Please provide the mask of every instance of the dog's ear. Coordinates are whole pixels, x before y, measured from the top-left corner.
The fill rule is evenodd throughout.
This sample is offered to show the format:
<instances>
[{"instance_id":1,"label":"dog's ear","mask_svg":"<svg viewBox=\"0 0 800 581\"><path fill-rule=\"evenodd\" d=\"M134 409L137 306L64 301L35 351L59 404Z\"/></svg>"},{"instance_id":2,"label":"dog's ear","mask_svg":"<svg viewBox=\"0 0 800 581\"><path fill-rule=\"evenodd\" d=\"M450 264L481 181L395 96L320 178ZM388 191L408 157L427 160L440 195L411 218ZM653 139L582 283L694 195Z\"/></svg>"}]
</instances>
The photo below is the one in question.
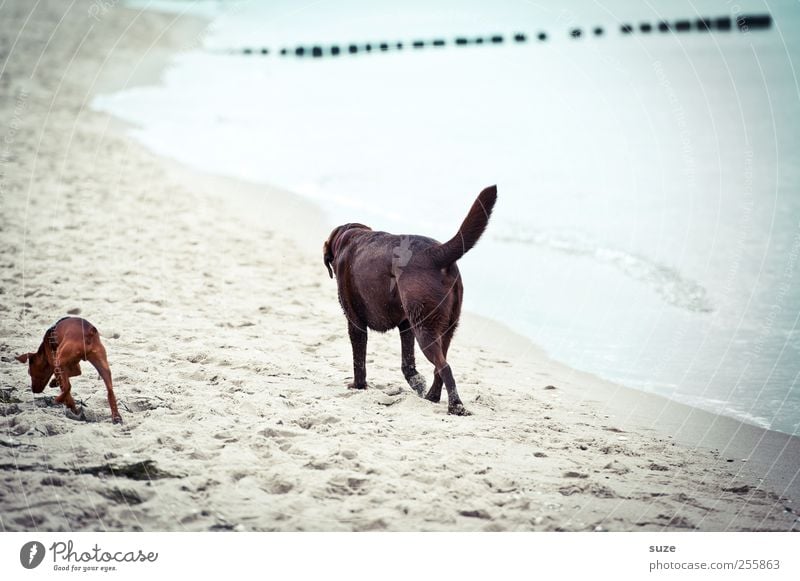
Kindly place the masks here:
<instances>
[{"instance_id":1,"label":"dog's ear","mask_svg":"<svg viewBox=\"0 0 800 581\"><path fill-rule=\"evenodd\" d=\"M333 255L330 249L330 245L328 241L326 241L323 246L323 261L326 267L328 272L331 279L333 278L333 273L331 268L331 264L333 260Z\"/></svg>"},{"instance_id":2,"label":"dog's ear","mask_svg":"<svg viewBox=\"0 0 800 581\"><path fill-rule=\"evenodd\" d=\"M31 353L27 353L19 355L14 358L21 363L27 363L29 358L30 357L35 354Z\"/></svg>"}]
</instances>

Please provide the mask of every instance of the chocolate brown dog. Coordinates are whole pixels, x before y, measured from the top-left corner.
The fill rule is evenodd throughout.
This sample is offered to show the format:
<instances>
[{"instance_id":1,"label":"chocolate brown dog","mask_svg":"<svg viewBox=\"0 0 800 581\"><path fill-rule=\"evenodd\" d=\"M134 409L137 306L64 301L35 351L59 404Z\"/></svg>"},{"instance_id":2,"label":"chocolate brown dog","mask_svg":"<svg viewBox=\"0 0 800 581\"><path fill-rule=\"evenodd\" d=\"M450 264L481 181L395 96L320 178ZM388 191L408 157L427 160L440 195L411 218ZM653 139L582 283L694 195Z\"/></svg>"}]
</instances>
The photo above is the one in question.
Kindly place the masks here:
<instances>
[{"instance_id":1,"label":"chocolate brown dog","mask_svg":"<svg viewBox=\"0 0 800 581\"><path fill-rule=\"evenodd\" d=\"M37 352L23 354L16 357L19 362L28 363L33 393L42 393L51 377L55 376L49 386L61 388L61 393L56 398L56 402L63 403L77 414L77 407L72 397L69 378L81 375L79 364L81 360L88 360L96 369L106 385L108 399L114 423L122 423L112 386L112 379L105 349L100 341L99 332L92 324L82 318L66 317L61 319L46 331L42 342Z\"/></svg>"},{"instance_id":2,"label":"chocolate brown dog","mask_svg":"<svg viewBox=\"0 0 800 581\"><path fill-rule=\"evenodd\" d=\"M323 245L323 259L331 278L336 275L339 300L348 321L348 329L353 351L354 382L349 386L356 389L366 389L366 359L367 328L382 332L398 327L400 331L402 352L402 371L410 386L421 396L427 383L415 368L414 337L427 359L435 366L435 379L425 398L433 402L440 401L442 384L446 386L448 394L448 414L469 415L458 395L452 372L446 360L448 349L459 320L464 288L455 262L476 244L486 227L497 198L496 186L491 186L481 192L455 236L444 244L430 238L415 235L403 236L374 231L364 224L352 223L336 227Z\"/></svg>"}]
</instances>

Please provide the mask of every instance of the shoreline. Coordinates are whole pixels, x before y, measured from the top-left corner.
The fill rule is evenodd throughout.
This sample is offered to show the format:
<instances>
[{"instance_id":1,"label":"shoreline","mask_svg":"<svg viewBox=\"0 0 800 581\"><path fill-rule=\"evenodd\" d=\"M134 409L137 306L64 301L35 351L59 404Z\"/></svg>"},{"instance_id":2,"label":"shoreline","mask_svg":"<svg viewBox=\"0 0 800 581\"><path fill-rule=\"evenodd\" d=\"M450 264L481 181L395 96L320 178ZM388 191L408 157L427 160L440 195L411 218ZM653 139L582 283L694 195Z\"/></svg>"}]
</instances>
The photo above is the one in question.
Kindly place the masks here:
<instances>
[{"instance_id":1,"label":"shoreline","mask_svg":"<svg viewBox=\"0 0 800 581\"><path fill-rule=\"evenodd\" d=\"M620 419L622 424L652 431L686 446L712 450L740 465L739 473L755 479L761 478L794 498L800 498L800 438L779 431L771 430L728 416L714 413L655 394L606 380L591 373L573 368L552 358L530 339L516 332L503 323L465 310L454 344L457 348L459 336L486 349L493 345L500 345L497 354L541 366L534 374L561 378L571 397L580 404L589 402L598 406L598 410ZM265 184L248 182L232 177L203 173L171 159L172 175L187 186L211 195L224 189L226 198L238 206L277 209L278 213L272 226L293 241L311 257L315 257L321 243L328 234L323 211L310 200L296 194ZM310 226L300 234L297 230L284 227L301 214ZM787 474L775 467L781 465L798 467L794 474ZM311 229L319 230L317 237L304 235ZM592 391L581 388L586 384L591 385ZM335 284L329 290L335 295Z\"/></svg>"},{"instance_id":2,"label":"shoreline","mask_svg":"<svg viewBox=\"0 0 800 581\"><path fill-rule=\"evenodd\" d=\"M208 176L156 156L124 134L124 125L107 115L72 108L91 99L78 89L60 97L53 135L80 124L79 144L65 152L55 143L35 150L44 168L25 162L18 176L9 171L10 191L32 195L30 208L4 209L2 236L11 241L21 232L14 220L40 212L51 231L32 230L24 248L12 245L2 287L12 307L4 313L3 353L33 347L54 315L76 306L91 319L100 317L126 425L120 431L111 425L92 372L75 383L98 421L84 424L65 419L60 408L24 392L22 367L4 365L2 383L19 402L5 402L1 431L15 464L26 471L1 472L8 494L0 497L2 530L674 530L791 530L796 518L783 510L799 496L800 440L605 381L553 361L527 339L496 322L466 313L454 344L453 363L466 405L478 413L465 423L410 395L400 376L396 336L369 334L369 392L357 395L342 388L352 370L335 291L317 255L328 230L316 205L293 194L220 176ZM155 453L159 469L172 476L140 483L120 478L101 479L78 472L56 478L41 466L119 465ZM79 276L65 276L55 288L50 273L62 259L47 249L78 242L83 231L100 235L100 248L83 252L94 264L68 260ZM31 500L51 496L53 485L61 488L60 515L30 508ZM159 48L174 51L199 30L199 18L187 25ZM104 78L104 90L125 76L124 55ZM108 16L121 30L133 11L117 7ZM35 173L57 171L59 196L48 200L53 178ZM30 106L34 112L47 94L34 85ZM67 155L84 165L70 171L56 162ZM137 82L148 82L158 67L149 63ZM285 226L303 215L303 235ZM34 130L41 121L30 114L20 122ZM165 17L148 14L149 27L169 21ZM251 515L250 504L263 505L265 514ZM78 505L83 496L89 496L92 511ZM420 371L431 374L419 352Z\"/></svg>"},{"instance_id":3,"label":"shoreline","mask_svg":"<svg viewBox=\"0 0 800 581\"><path fill-rule=\"evenodd\" d=\"M324 210L312 199L268 183L248 181L234 176L206 172L171 158L165 158L173 167L171 173L178 180L197 188L203 188L205 183L213 183L221 189L227 189L226 195L235 199L235 204L260 208L259 213L268 207L279 215L272 227L291 239L309 255L315 257L321 245L320 240L324 240L335 225L326 221ZM628 390L643 398L654 398L665 405L669 404L711 418L721 418L726 424L733 422L753 429L800 440L800 436L769 428L735 415L722 413L715 413L711 410L662 395L652 391L645 391L601 376L591 371L574 368L569 364L553 358L531 338L513 329L505 322L465 309L462 316L476 320L484 320L502 329L502 333L507 334L528 345L527 349L548 360L554 365L604 384L613 389ZM301 216L308 222L302 233L285 225ZM115 123L119 124L123 137L136 140L125 133L128 123L115 118ZM694 441L696 436L686 438L685 443ZM307 235L308 231L314 231L316 237ZM215 195L211 188L207 188L209 195Z\"/></svg>"},{"instance_id":4,"label":"shoreline","mask_svg":"<svg viewBox=\"0 0 800 581\"><path fill-rule=\"evenodd\" d=\"M257 204L261 195L259 190L282 192L283 196L277 196L276 206L280 208L288 204L301 209L306 216L314 214L313 224L326 223L324 211L313 198L291 192L283 187L270 182L268 176L259 182L236 176L235 171L229 169L227 173L212 174L192 161L180 161L180 153L173 151L174 156L166 155L175 165L184 166L186 177L195 171L206 179L219 178L217 182L221 190L225 189L224 179L242 182L241 189L252 191L252 196ZM792 436L792 427L776 422L780 427L771 427L766 415L759 415L757 411L749 414L747 410L748 401L732 404L720 414L719 405L721 400L715 400L709 390L702 391L701 396L694 398L692 393L679 393L677 389L670 389L671 385L662 382L655 388L651 385L646 392L714 415L721 415L749 425ZM575 362L576 368L609 383L622 385L640 392L638 385L647 383L648 377L643 378L639 381L630 377L626 379L615 375L615 370L594 365L582 366L580 362L581 351L574 351L564 355L560 360L565 367L571 367ZM315 255L318 251L305 232L298 233L287 227L285 221L277 221L277 228ZM540 337L541 342L537 344L537 338L533 334L526 336L526 329L520 328L513 318L504 322L497 318L497 322L503 324L544 349L552 347L552 337ZM145 84L156 85L160 84L158 66L152 65L146 67L152 71L150 78L143 82L134 83L138 85ZM148 8L171 17L177 17L177 8L172 11L167 7ZM491 302L481 304L479 310L486 313L491 317ZM126 127L136 128L135 124L116 118L114 122ZM103 104L98 104L98 113L107 110L115 111L113 107L105 109ZM313 226L313 230L323 236L324 229ZM351 219L365 220L357 216L345 217L344 221ZM298 215L286 214L285 218L290 220ZM377 220L375 224L377 229L385 229ZM200 42L195 42L190 44L196 49ZM124 115L124 111L116 111L119 115ZM727 383L719 382L723 389ZM248 203L245 199L236 203ZM125 135L136 140L132 135ZM631 357L618 360L634 359ZM731 398L726 403L735 401ZM144 144L146 138L139 142ZM675 368L671 374L675 376ZM159 155L154 149L153 154ZM261 202L259 207L265 206Z\"/></svg>"}]
</instances>

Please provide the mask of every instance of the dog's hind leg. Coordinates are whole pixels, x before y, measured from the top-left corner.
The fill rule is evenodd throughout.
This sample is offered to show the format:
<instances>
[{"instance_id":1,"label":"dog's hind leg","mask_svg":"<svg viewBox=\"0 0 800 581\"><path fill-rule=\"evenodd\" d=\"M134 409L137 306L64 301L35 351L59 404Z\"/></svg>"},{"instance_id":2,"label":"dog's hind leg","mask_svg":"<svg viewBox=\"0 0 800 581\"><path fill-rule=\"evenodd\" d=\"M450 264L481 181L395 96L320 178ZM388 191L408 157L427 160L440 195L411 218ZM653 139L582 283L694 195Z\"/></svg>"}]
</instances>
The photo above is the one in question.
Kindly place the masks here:
<instances>
[{"instance_id":1,"label":"dog's hind leg","mask_svg":"<svg viewBox=\"0 0 800 581\"><path fill-rule=\"evenodd\" d=\"M439 381L444 383L448 393L448 414L463 416L472 415L465 408L458 394L452 371L445 357L443 347L443 338L423 328L415 327L414 331L421 348L426 357L435 367ZM432 392L436 384L436 378L431 389ZM439 395L441 390L441 382L439 386Z\"/></svg>"},{"instance_id":2,"label":"dog's hind leg","mask_svg":"<svg viewBox=\"0 0 800 581\"><path fill-rule=\"evenodd\" d=\"M433 383L427 394L425 395L425 399L435 403L439 402L441 398L441 391L443 384L442 376L437 372L435 374ZM446 360L450 343L455 330L455 326L451 326L441 339L442 347L442 352Z\"/></svg>"},{"instance_id":3,"label":"dog's hind leg","mask_svg":"<svg viewBox=\"0 0 800 581\"><path fill-rule=\"evenodd\" d=\"M442 378L438 372L435 372L433 383L427 393L424 397L425 399L434 403L438 403L441 398L441 391L443 384Z\"/></svg>"},{"instance_id":4,"label":"dog's hind leg","mask_svg":"<svg viewBox=\"0 0 800 581\"><path fill-rule=\"evenodd\" d=\"M416 370L415 363L414 342L415 338L408 320L404 320L398 326L401 340L402 356L401 368L404 376L412 389L422 398L426 386L426 382L423 376Z\"/></svg>"},{"instance_id":5,"label":"dog's hind leg","mask_svg":"<svg viewBox=\"0 0 800 581\"><path fill-rule=\"evenodd\" d=\"M113 424L122 424L122 419L117 407L117 403L115 395L113 391L112 378L111 372L108 364L105 350L102 345L98 345L91 353L87 354L87 359L95 368L106 385L108 402L111 410Z\"/></svg>"},{"instance_id":6,"label":"dog's hind leg","mask_svg":"<svg viewBox=\"0 0 800 581\"><path fill-rule=\"evenodd\" d=\"M366 358L367 336L366 326L352 323L354 322L348 320L348 330L352 348L353 355L354 377L354 381L348 386L353 389L367 389L366 376Z\"/></svg>"}]
</instances>

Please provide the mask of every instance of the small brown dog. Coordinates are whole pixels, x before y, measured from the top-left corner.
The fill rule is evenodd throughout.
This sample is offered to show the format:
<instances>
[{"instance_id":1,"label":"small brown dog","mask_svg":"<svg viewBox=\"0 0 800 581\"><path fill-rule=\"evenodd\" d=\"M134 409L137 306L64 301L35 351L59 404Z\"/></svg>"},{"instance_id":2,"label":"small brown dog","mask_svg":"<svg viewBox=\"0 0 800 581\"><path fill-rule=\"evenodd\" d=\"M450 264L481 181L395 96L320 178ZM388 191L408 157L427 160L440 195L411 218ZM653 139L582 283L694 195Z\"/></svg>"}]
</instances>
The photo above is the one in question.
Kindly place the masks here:
<instances>
[{"instance_id":1,"label":"small brown dog","mask_svg":"<svg viewBox=\"0 0 800 581\"><path fill-rule=\"evenodd\" d=\"M72 397L69 378L81 375L79 364L81 360L88 360L96 369L106 385L108 398L114 424L122 423L112 386L112 379L105 349L100 341L99 332L91 323L79 317L66 317L61 319L48 329L37 352L23 354L16 357L19 362L28 363L33 393L42 393L51 377L55 376L49 386L61 388L61 393L56 398L56 402L63 403L75 413L79 413Z\"/></svg>"},{"instance_id":2,"label":"small brown dog","mask_svg":"<svg viewBox=\"0 0 800 581\"><path fill-rule=\"evenodd\" d=\"M446 360L449 345L459 321L463 292L462 280L455 262L475 245L485 229L497 198L496 186L491 186L481 192L455 236L444 244L423 236L401 236L375 231L363 224L351 223L334 228L323 247L323 260L331 278L336 275L339 300L348 321L348 329L353 352L354 380L350 387L357 389L366 389L366 360L367 328L382 332L398 327L400 331L402 352L402 371L410 386L422 397L427 382L415 369L414 337L427 359L436 367L434 381L425 398L434 402L440 401L443 382L448 392L448 414L469 415L458 395L452 372Z\"/></svg>"}]
</instances>

